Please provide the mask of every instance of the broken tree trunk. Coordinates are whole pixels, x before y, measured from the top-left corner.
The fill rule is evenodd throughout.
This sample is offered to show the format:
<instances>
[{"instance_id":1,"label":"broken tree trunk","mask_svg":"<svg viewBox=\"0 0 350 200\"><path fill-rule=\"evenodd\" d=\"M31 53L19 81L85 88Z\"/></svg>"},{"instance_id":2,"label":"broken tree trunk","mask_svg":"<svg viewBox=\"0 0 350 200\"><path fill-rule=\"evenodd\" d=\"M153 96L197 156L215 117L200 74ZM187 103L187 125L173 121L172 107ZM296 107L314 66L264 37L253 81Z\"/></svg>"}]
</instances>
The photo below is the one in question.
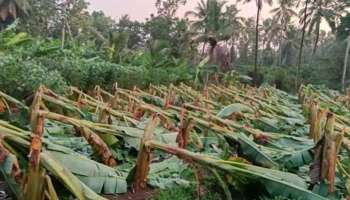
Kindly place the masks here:
<instances>
[{"instance_id":1,"label":"broken tree trunk","mask_svg":"<svg viewBox=\"0 0 350 200\"><path fill-rule=\"evenodd\" d=\"M133 188L135 192L138 192L146 189L147 187L147 177L150 169L151 157L151 151L149 147L145 145L148 141L152 140L154 131L157 126L158 126L159 122L159 118L157 114L153 114L153 115L150 122L145 129L143 137L141 140L140 149L137 159L136 167L136 171L134 177L134 183Z\"/></svg>"},{"instance_id":2,"label":"broken tree trunk","mask_svg":"<svg viewBox=\"0 0 350 200\"><path fill-rule=\"evenodd\" d=\"M28 172L27 181L24 190L24 199L29 200L39 200L44 199L44 195L45 191L44 187L45 179L45 171L40 168L40 155L42 147L42 137L44 130L44 116L41 114L39 114L41 103L42 88L41 86L35 96L31 109L31 115L32 129L33 133L30 147L29 156Z\"/></svg>"},{"instance_id":3,"label":"broken tree trunk","mask_svg":"<svg viewBox=\"0 0 350 200\"><path fill-rule=\"evenodd\" d=\"M328 185L328 194L334 193L335 189L335 181L336 165L337 155L339 151L343 138L343 134L334 131L335 127L335 116L333 113L327 112L325 126L321 126L321 128L319 132L324 133L318 142L315 148L314 153L314 162L311 164L310 169L311 183L315 185L316 184L320 184L322 181Z\"/></svg>"}]
</instances>

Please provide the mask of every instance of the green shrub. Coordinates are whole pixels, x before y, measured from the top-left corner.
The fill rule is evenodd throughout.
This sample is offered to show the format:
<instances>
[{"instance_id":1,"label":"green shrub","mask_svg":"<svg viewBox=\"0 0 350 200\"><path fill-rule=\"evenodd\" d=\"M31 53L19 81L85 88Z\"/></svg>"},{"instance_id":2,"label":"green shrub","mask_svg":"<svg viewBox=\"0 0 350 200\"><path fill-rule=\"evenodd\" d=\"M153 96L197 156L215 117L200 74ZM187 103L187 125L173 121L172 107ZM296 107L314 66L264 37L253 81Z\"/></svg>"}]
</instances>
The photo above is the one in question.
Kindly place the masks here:
<instances>
[{"instance_id":1,"label":"green shrub","mask_svg":"<svg viewBox=\"0 0 350 200\"><path fill-rule=\"evenodd\" d=\"M10 47L5 45L0 41L0 90L15 96L26 96L31 94L41 83L52 89L59 92L64 90L67 85L75 86L88 91L97 85L109 89L116 81L120 87L127 88L131 88L136 85L141 88L147 87L150 83L155 84L168 84L173 83L188 82L193 80L193 70L186 66L188 64L182 59L176 59L163 56L156 63L147 53L135 54L130 53L125 57L135 58L135 62L126 62L118 64L105 60L101 51L90 44L81 44L73 41L67 42L64 49L60 49L60 41L49 39L44 40L39 38L32 39L26 35L23 43L15 32L9 31L0 33L6 41L17 41L11 43ZM160 64L157 68L154 63Z\"/></svg>"},{"instance_id":2,"label":"green shrub","mask_svg":"<svg viewBox=\"0 0 350 200\"><path fill-rule=\"evenodd\" d=\"M10 56L0 55L0 90L1 90L11 95L19 97L24 97L29 95L38 88L41 83L49 87L58 92L63 91L67 84L58 71L48 71L45 67L33 60L23 60L19 58L15 58L14 56Z\"/></svg>"}]
</instances>

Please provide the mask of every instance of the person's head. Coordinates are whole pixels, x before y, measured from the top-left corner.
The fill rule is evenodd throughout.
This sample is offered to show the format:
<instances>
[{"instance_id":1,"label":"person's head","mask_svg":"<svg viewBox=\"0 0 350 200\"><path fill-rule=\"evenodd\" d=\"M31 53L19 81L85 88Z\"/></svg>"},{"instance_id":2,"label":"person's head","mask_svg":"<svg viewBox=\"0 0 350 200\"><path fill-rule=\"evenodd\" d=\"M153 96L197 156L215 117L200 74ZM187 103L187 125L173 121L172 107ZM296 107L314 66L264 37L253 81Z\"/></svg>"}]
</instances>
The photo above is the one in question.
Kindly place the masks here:
<instances>
[{"instance_id":1,"label":"person's head","mask_svg":"<svg viewBox=\"0 0 350 200\"><path fill-rule=\"evenodd\" d=\"M217 44L217 40L213 37L209 37L208 40L209 44L213 47L215 47Z\"/></svg>"}]
</instances>

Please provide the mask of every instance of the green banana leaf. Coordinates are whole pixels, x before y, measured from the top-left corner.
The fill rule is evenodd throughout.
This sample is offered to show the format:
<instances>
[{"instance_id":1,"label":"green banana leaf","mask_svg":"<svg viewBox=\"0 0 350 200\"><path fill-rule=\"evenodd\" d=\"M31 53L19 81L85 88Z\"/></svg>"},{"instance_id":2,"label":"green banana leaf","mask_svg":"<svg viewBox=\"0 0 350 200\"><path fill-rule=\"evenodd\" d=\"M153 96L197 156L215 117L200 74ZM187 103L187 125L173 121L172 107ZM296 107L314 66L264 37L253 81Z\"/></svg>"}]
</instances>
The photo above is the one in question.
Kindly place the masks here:
<instances>
[{"instance_id":1,"label":"green banana leaf","mask_svg":"<svg viewBox=\"0 0 350 200\"><path fill-rule=\"evenodd\" d=\"M254 110L248 106L243 104L237 103L224 107L217 115L217 117L224 118L226 118L230 116L235 113L254 113Z\"/></svg>"},{"instance_id":2,"label":"green banana leaf","mask_svg":"<svg viewBox=\"0 0 350 200\"><path fill-rule=\"evenodd\" d=\"M238 134L237 132L237 139L240 144L240 147L243 153L243 154L248 160L265 167L272 168L276 167L279 165L277 163L272 160L270 156L267 155L267 154L260 150L262 148L258 145L243 133L239 132Z\"/></svg>"},{"instance_id":3,"label":"green banana leaf","mask_svg":"<svg viewBox=\"0 0 350 200\"><path fill-rule=\"evenodd\" d=\"M117 170L94 161L87 158L64 147L53 144L49 144L47 147L48 154L54 159L66 168L76 176L86 185L90 188L97 193L109 194L122 193L126 193L127 191L126 175L119 172Z\"/></svg>"},{"instance_id":4,"label":"green banana leaf","mask_svg":"<svg viewBox=\"0 0 350 200\"><path fill-rule=\"evenodd\" d=\"M326 198L320 196L307 190L307 185L303 179L294 174L289 173L276 170L268 169L250 165L243 164L244 168L237 170L239 175L245 176L249 179L252 179L261 183L265 188L271 196L282 196L294 199L317 200L325 200Z\"/></svg>"},{"instance_id":5,"label":"green banana leaf","mask_svg":"<svg viewBox=\"0 0 350 200\"><path fill-rule=\"evenodd\" d=\"M137 128L129 127L125 127L121 126L115 127L117 131L118 130L121 131L132 137L124 137L124 141L126 142L126 146L129 147L139 150L140 144L140 140L144 134L144 130L145 126L149 121L149 119L148 119L144 121L146 122L141 122ZM154 139L161 142L167 143L167 144L176 146L176 144L177 132L170 132L167 130L159 126L154 132Z\"/></svg>"},{"instance_id":6,"label":"green banana leaf","mask_svg":"<svg viewBox=\"0 0 350 200\"><path fill-rule=\"evenodd\" d=\"M23 198L23 194L21 188L21 186L17 184L13 177L11 175L13 167L14 161L14 155L11 154L10 153L0 165L0 171L7 185L11 191L16 197L17 199L21 199Z\"/></svg>"},{"instance_id":7,"label":"green banana leaf","mask_svg":"<svg viewBox=\"0 0 350 200\"><path fill-rule=\"evenodd\" d=\"M70 172L63 164L59 162L55 159L52 156L49 152L42 152L40 156L42 165L48 170L59 180L68 188L77 199L82 200L106 200L106 199L100 196L93 191L86 185Z\"/></svg>"},{"instance_id":8,"label":"green banana leaf","mask_svg":"<svg viewBox=\"0 0 350 200\"><path fill-rule=\"evenodd\" d=\"M150 170L148 178L148 184L154 187L162 189L170 189L178 186L182 186L185 187L190 185L190 182L184 179L182 179L181 174L187 167L187 165L181 160L174 156L160 162L150 164Z\"/></svg>"}]
</instances>

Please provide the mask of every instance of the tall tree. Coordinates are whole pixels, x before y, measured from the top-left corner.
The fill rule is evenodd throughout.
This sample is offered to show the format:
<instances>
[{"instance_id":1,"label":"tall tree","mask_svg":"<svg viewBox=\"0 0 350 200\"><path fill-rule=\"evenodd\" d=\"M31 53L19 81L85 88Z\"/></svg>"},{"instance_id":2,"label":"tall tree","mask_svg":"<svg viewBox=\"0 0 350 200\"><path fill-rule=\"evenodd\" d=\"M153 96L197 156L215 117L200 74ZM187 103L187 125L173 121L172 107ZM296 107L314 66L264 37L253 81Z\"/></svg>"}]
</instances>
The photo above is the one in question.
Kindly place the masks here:
<instances>
[{"instance_id":1,"label":"tall tree","mask_svg":"<svg viewBox=\"0 0 350 200\"><path fill-rule=\"evenodd\" d=\"M203 42L202 54L204 54L206 46L206 40L208 36L212 36L219 40L223 40L227 41L234 36L238 34L238 29L241 23L241 18L237 16L239 11L235 5L227 5L227 1L217 0L201 0L197 5L194 11L190 11L185 14L185 16L191 18L190 22L192 30L197 33L199 42Z\"/></svg>"},{"instance_id":2,"label":"tall tree","mask_svg":"<svg viewBox=\"0 0 350 200\"><path fill-rule=\"evenodd\" d=\"M341 0L335 0L331 1L325 0L316 0L311 2L307 12L308 19L306 21L308 28L308 33L314 33L315 35L315 39L312 53L315 54L317 49L320 37L321 25L323 21L327 23L333 32L335 30L336 24L340 19L344 13L346 13L347 6L345 2Z\"/></svg>"},{"instance_id":3,"label":"tall tree","mask_svg":"<svg viewBox=\"0 0 350 200\"><path fill-rule=\"evenodd\" d=\"M220 33L223 27L224 19L224 6L226 3L226 1L210 0L206 0L208 1L200 0L202 1L198 2L197 7L193 10L195 11L190 11L186 12L185 16L188 17L193 18L190 22L194 31L195 31L199 34L206 35L214 35L218 37L220 36Z\"/></svg>"},{"instance_id":4,"label":"tall tree","mask_svg":"<svg viewBox=\"0 0 350 200\"><path fill-rule=\"evenodd\" d=\"M238 44L239 36L242 31L244 18L239 16L240 11L235 4L231 4L233 5L228 5L226 6L226 10L223 14L223 16L225 23L224 27L228 27L227 28L223 30L223 35L229 36L227 38L230 43L231 49L230 47L231 63L233 63L236 59L236 49Z\"/></svg>"},{"instance_id":5,"label":"tall tree","mask_svg":"<svg viewBox=\"0 0 350 200\"><path fill-rule=\"evenodd\" d=\"M238 59L239 63L245 64L249 63L250 64L254 64L250 61L252 61L254 57L253 56L254 50L253 52L254 46L254 40L255 36L254 32L255 26L255 22L254 18L246 18L244 19L243 20L243 25L238 38L238 51L239 57Z\"/></svg>"},{"instance_id":6,"label":"tall tree","mask_svg":"<svg viewBox=\"0 0 350 200\"><path fill-rule=\"evenodd\" d=\"M273 4L273 0L256 0L257 12L256 20L255 37L255 47L254 64L254 83L257 84L258 66L258 60L259 42L259 25L261 12L263 7L263 3L265 2L269 5L271 6ZM246 3L249 3L253 0L238 0L238 2L242 1Z\"/></svg>"},{"instance_id":7,"label":"tall tree","mask_svg":"<svg viewBox=\"0 0 350 200\"><path fill-rule=\"evenodd\" d=\"M185 5L187 1L188 0L157 0L156 3L157 13L159 16L163 16L169 19L173 19L175 16L178 10L181 5Z\"/></svg>"},{"instance_id":8,"label":"tall tree","mask_svg":"<svg viewBox=\"0 0 350 200\"><path fill-rule=\"evenodd\" d=\"M295 10L294 6L295 0L279 0L278 2L279 6L275 8L270 11L273 15L273 20L275 27L281 26L280 27L280 34L278 47L279 49L279 54L278 63L280 66L283 62L282 47L284 40L288 40L287 36L288 30L288 28L291 23L292 18L298 14L293 10Z\"/></svg>"},{"instance_id":9,"label":"tall tree","mask_svg":"<svg viewBox=\"0 0 350 200\"><path fill-rule=\"evenodd\" d=\"M273 15L273 20L278 23L283 27L283 32L286 33L288 26L291 22L292 17L296 16L297 13L294 10L294 6L295 0L279 0L278 2L278 6L270 11Z\"/></svg>"},{"instance_id":10,"label":"tall tree","mask_svg":"<svg viewBox=\"0 0 350 200\"><path fill-rule=\"evenodd\" d=\"M129 36L128 45L127 45L129 49L134 49L143 45L145 39L144 24L140 22L131 20L129 16L127 15L123 15L119 20L117 24L117 30L121 32L127 32Z\"/></svg>"},{"instance_id":11,"label":"tall tree","mask_svg":"<svg viewBox=\"0 0 350 200\"><path fill-rule=\"evenodd\" d=\"M344 63L342 77L342 84L341 82L342 87L342 91L345 92L346 86L346 77L348 64L350 49L350 34L347 39L347 47L345 53Z\"/></svg>"},{"instance_id":12,"label":"tall tree","mask_svg":"<svg viewBox=\"0 0 350 200\"><path fill-rule=\"evenodd\" d=\"M274 59L273 60L274 53L273 49L281 44L280 39L281 37L282 39L281 29L283 29L281 25L279 23L275 23L274 19L270 18L268 18L263 21L261 31L260 29L261 35L263 54L262 52L261 57L264 59L259 61L265 64L270 65L273 63ZM268 62L265 61L269 60L268 61Z\"/></svg>"},{"instance_id":13,"label":"tall tree","mask_svg":"<svg viewBox=\"0 0 350 200\"><path fill-rule=\"evenodd\" d=\"M305 37L305 34L307 26L307 16L308 18L307 12L310 1L311 0L305 0L304 5L304 9L301 10L302 16L302 20L301 18L300 22L302 25L302 35L300 43L299 52L297 68L297 72L295 86L296 88L296 90L299 85L300 72L302 61L303 50Z\"/></svg>"}]
</instances>

